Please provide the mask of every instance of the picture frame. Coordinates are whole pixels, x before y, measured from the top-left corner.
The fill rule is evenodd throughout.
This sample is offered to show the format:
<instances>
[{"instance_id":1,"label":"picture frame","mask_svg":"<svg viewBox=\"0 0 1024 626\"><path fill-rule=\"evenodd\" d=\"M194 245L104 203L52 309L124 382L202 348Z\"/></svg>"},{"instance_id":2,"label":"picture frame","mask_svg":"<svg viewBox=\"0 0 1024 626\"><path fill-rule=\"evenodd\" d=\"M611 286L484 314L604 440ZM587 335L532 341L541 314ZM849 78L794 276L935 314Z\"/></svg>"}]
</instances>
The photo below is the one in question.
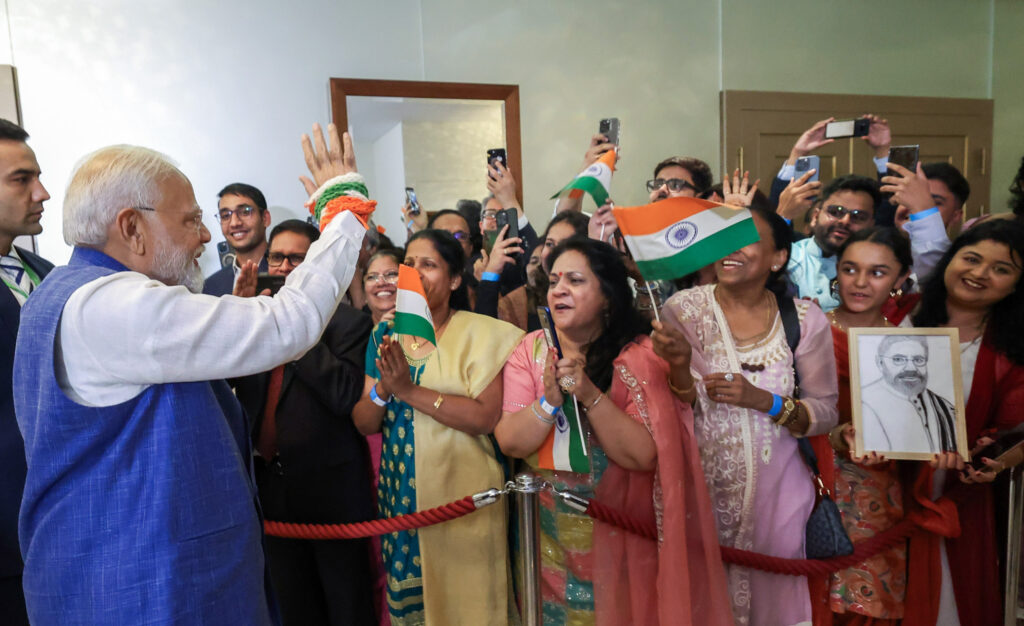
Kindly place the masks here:
<instances>
[{"instance_id":1,"label":"picture frame","mask_svg":"<svg viewBox=\"0 0 1024 626\"><path fill-rule=\"evenodd\" d=\"M860 456L871 450L880 453L888 459L929 460L939 451L955 451L966 461L970 461L961 373L959 333L955 328L872 328L849 329L850 384L852 420L855 431L854 454Z\"/></svg>"}]
</instances>

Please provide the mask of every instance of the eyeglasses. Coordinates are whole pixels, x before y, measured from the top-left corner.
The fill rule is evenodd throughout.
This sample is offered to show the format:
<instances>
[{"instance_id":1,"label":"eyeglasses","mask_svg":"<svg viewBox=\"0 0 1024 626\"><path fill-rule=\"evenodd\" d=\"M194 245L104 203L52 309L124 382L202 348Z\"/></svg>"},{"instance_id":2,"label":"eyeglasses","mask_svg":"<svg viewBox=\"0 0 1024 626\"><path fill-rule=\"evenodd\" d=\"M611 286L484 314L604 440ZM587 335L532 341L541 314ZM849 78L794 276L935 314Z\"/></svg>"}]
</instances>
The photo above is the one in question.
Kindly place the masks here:
<instances>
[{"instance_id":1,"label":"eyeglasses","mask_svg":"<svg viewBox=\"0 0 1024 626\"><path fill-rule=\"evenodd\" d=\"M468 232L462 231L456 231L451 233L454 238L459 241L467 240L470 236Z\"/></svg>"},{"instance_id":2,"label":"eyeglasses","mask_svg":"<svg viewBox=\"0 0 1024 626\"><path fill-rule=\"evenodd\" d=\"M866 211L855 209L849 209L840 205L828 205L825 209L829 215L836 219L842 219L847 213L850 217L850 222L856 224L865 224L873 220L873 215Z\"/></svg>"},{"instance_id":3,"label":"eyeglasses","mask_svg":"<svg viewBox=\"0 0 1024 626\"><path fill-rule=\"evenodd\" d=\"M241 219L249 218L258 209L248 205L242 205L233 210L225 209L220 210L218 215L221 222L229 222L233 214Z\"/></svg>"},{"instance_id":4,"label":"eyeglasses","mask_svg":"<svg viewBox=\"0 0 1024 626\"><path fill-rule=\"evenodd\" d=\"M306 256L305 254L291 254L287 255L277 252L270 252L267 256L268 265L275 267L280 266L286 258L293 267L297 266L303 262Z\"/></svg>"},{"instance_id":5,"label":"eyeglasses","mask_svg":"<svg viewBox=\"0 0 1024 626\"><path fill-rule=\"evenodd\" d=\"M196 229L197 233L201 233L203 226L203 215L201 210L196 209L192 214L192 221ZM130 207L134 210L157 212L156 208L141 206L134 207Z\"/></svg>"},{"instance_id":6,"label":"eyeglasses","mask_svg":"<svg viewBox=\"0 0 1024 626\"><path fill-rule=\"evenodd\" d=\"M383 273L373 273L365 275L364 282L367 284L382 282L386 284L397 284L399 276L399 272L397 270L393 270Z\"/></svg>"},{"instance_id":7,"label":"eyeglasses","mask_svg":"<svg viewBox=\"0 0 1024 626\"><path fill-rule=\"evenodd\" d=\"M665 179L657 178L646 181L646 187L649 192L655 191L663 186L667 185L669 190L673 192L680 192L685 189L689 188L697 192L697 188L691 183L683 179L674 178L670 179Z\"/></svg>"},{"instance_id":8,"label":"eyeglasses","mask_svg":"<svg viewBox=\"0 0 1024 626\"><path fill-rule=\"evenodd\" d=\"M493 210L487 210L482 213L482 219L485 220L492 219L496 219L498 212L492 209Z\"/></svg>"},{"instance_id":9,"label":"eyeglasses","mask_svg":"<svg viewBox=\"0 0 1024 626\"><path fill-rule=\"evenodd\" d=\"M906 365L909 360L915 367L919 368L925 366L927 363L927 357L921 356L907 357L903 355L895 355L893 356L886 356L882 357L889 360L897 367L902 367Z\"/></svg>"}]
</instances>

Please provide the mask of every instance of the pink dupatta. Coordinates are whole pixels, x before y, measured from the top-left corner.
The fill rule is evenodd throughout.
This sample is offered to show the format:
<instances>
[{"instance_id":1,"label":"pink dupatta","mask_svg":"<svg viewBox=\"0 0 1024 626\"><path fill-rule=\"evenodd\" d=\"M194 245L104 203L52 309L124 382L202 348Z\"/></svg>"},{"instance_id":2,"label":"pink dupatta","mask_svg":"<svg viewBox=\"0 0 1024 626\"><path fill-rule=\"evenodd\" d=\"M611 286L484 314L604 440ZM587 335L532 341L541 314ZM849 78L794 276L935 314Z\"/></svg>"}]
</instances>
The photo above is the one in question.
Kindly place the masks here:
<instances>
[{"instance_id":1,"label":"pink dupatta","mask_svg":"<svg viewBox=\"0 0 1024 626\"><path fill-rule=\"evenodd\" d=\"M653 472L628 471L610 462L596 489L598 501L639 519L657 521L659 539L658 543L596 521L594 529L594 582L597 625L731 625L733 618L725 574L720 555L716 528L694 434L692 408L677 399L667 386L667 364L654 354L648 336L626 346L614 363L613 381L608 395L615 404L650 430L657 447L657 469Z\"/></svg>"}]
</instances>

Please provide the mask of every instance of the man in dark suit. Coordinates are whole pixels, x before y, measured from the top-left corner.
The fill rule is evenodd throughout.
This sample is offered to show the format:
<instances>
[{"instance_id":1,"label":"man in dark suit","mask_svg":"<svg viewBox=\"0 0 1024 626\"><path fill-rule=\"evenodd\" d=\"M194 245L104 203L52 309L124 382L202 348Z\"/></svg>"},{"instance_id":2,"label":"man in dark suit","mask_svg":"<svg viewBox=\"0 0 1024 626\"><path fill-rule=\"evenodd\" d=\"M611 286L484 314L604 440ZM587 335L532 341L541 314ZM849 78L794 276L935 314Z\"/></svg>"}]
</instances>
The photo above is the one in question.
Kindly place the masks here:
<instances>
[{"instance_id":1,"label":"man in dark suit","mask_svg":"<svg viewBox=\"0 0 1024 626\"><path fill-rule=\"evenodd\" d=\"M307 523L344 523L376 518L368 449L364 438L358 433L350 417L351 409L362 394L364 354L371 327L370 316L345 304L340 304L319 342L301 358L264 373L235 380L236 394L252 420L256 459L256 480L264 516L271 520ZM285 624L374 624L373 573L369 540L297 540L267 537L266 548L272 583L278 595ZM270 274L286 276L303 261L306 251L319 234L313 226L299 220L285 220L271 231L268 256Z\"/></svg>"},{"instance_id":2,"label":"man in dark suit","mask_svg":"<svg viewBox=\"0 0 1024 626\"><path fill-rule=\"evenodd\" d=\"M0 279L5 285L0 291L0 321L5 329L0 332L0 611L6 624L28 624L22 588L22 561L18 540L18 518L26 472L24 443L15 418L12 383L15 343L19 327L20 308L32 291L53 267L51 263L27 250L13 245L15 237L42 233L40 221L44 202L50 197L40 180L40 169L34 153L26 142L28 135L22 128L7 120L0 118L0 255Z\"/></svg>"},{"instance_id":3,"label":"man in dark suit","mask_svg":"<svg viewBox=\"0 0 1024 626\"><path fill-rule=\"evenodd\" d=\"M266 230L270 223L271 216L263 193L254 186L243 183L232 183L218 193L218 215L223 235L232 251L234 259L232 263L222 268L205 279L203 294L220 296L232 293L235 280L239 270L246 261L255 261L258 265L258 271L263 273L268 271L265 255L267 249Z\"/></svg>"}]
</instances>

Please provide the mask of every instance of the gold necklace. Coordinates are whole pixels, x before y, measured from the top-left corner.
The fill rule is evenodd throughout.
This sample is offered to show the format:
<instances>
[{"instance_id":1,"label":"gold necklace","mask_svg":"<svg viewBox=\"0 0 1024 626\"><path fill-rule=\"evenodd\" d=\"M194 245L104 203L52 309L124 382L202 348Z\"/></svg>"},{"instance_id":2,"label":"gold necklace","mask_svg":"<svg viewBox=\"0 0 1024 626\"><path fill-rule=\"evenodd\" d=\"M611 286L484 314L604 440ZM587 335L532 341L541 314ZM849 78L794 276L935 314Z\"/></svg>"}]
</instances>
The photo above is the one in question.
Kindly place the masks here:
<instances>
[{"instance_id":1,"label":"gold necklace","mask_svg":"<svg viewBox=\"0 0 1024 626\"><path fill-rule=\"evenodd\" d=\"M435 336L438 341L439 338L447 324L450 320L452 315L452 311L449 311L449 315L441 325L436 329ZM410 343L410 347L413 351L417 351L423 344L419 343L414 337Z\"/></svg>"},{"instance_id":2,"label":"gold necklace","mask_svg":"<svg viewBox=\"0 0 1024 626\"><path fill-rule=\"evenodd\" d=\"M837 309L833 309L827 312L826 315L832 325L845 333L848 330L846 326L840 322L837 316L838 307ZM889 327L893 325L882 314L881 318L882 324L874 324L870 327Z\"/></svg>"}]
</instances>

